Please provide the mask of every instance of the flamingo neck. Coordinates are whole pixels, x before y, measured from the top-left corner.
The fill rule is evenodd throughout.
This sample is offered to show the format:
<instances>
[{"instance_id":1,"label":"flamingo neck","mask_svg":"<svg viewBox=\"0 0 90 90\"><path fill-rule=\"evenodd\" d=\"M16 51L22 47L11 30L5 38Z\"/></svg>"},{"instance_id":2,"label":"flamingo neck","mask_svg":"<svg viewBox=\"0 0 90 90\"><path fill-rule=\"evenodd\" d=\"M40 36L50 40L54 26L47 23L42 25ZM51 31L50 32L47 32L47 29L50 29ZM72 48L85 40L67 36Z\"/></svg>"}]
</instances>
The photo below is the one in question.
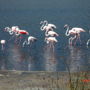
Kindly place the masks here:
<instances>
[{"instance_id":1,"label":"flamingo neck","mask_svg":"<svg viewBox=\"0 0 90 90\"><path fill-rule=\"evenodd\" d=\"M43 21L41 28L40 28L43 32L45 24Z\"/></svg>"},{"instance_id":2,"label":"flamingo neck","mask_svg":"<svg viewBox=\"0 0 90 90\"><path fill-rule=\"evenodd\" d=\"M46 29L45 36L48 36L48 31Z\"/></svg>"},{"instance_id":3,"label":"flamingo neck","mask_svg":"<svg viewBox=\"0 0 90 90\"><path fill-rule=\"evenodd\" d=\"M44 22L45 26L48 26L48 21L46 19Z\"/></svg>"},{"instance_id":4,"label":"flamingo neck","mask_svg":"<svg viewBox=\"0 0 90 90\"><path fill-rule=\"evenodd\" d=\"M67 29L65 35L67 36L71 35L69 33L69 26L67 26Z\"/></svg>"}]
</instances>

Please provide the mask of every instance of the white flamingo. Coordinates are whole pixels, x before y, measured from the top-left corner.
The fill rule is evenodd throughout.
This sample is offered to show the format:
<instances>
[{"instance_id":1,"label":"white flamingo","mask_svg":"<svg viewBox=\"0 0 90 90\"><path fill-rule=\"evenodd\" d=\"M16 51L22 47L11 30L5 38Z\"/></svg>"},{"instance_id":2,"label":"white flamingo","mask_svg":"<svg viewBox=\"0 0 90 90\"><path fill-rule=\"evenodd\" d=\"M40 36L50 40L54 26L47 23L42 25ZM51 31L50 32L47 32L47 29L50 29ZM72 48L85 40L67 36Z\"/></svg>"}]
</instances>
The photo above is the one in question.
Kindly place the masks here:
<instances>
[{"instance_id":1,"label":"white flamingo","mask_svg":"<svg viewBox=\"0 0 90 90\"><path fill-rule=\"evenodd\" d=\"M47 31L49 32L45 32L45 36L58 36L60 35L53 31Z\"/></svg>"},{"instance_id":2,"label":"white flamingo","mask_svg":"<svg viewBox=\"0 0 90 90\"><path fill-rule=\"evenodd\" d=\"M49 31L57 28L56 27L54 24L48 24L48 21L46 20L43 21L41 21L40 24L42 24L41 28L39 28L43 31Z\"/></svg>"},{"instance_id":3,"label":"white flamingo","mask_svg":"<svg viewBox=\"0 0 90 90\"><path fill-rule=\"evenodd\" d=\"M80 33L83 32L85 32L85 30L81 28L75 27L70 30L69 31L69 26L66 24L67 25L63 26L67 28L65 35L67 36L74 35L74 37L69 38L69 44L73 45L72 44L72 42L75 38L76 39L75 43L73 44L76 44L76 42L79 38L80 44L81 42L80 37Z\"/></svg>"},{"instance_id":4,"label":"white flamingo","mask_svg":"<svg viewBox=\"0 0 90 90\"><path fill-rule=\"evenodd\" d=\"M53 47L54 49L54 44L58 42L58 40L54 37L45 37L45 42L51 46L49 47Z\"/></svg>"},{"instance_id":5,"label":"white flamingo","mask_svg":"<svg viewBox=\"0 0 90 90\"><path fill-rule=\"evenodd\" d=\"M2 50L4 50L4 46L6 42L6 40L1 40L0 42L2 46Z\"/></svg>"},{"instance_id":6,"label":"white flamingo","mask_svg":"<svg viewBox=\"0 0 90 90\"><path fill-rule=\"evenodd\" d=\"M24 44L29 45L30 45L38 39L32 36L29 36L28 39L23 42L23 47L26 45Z\"/></svg>"}]
</instances>

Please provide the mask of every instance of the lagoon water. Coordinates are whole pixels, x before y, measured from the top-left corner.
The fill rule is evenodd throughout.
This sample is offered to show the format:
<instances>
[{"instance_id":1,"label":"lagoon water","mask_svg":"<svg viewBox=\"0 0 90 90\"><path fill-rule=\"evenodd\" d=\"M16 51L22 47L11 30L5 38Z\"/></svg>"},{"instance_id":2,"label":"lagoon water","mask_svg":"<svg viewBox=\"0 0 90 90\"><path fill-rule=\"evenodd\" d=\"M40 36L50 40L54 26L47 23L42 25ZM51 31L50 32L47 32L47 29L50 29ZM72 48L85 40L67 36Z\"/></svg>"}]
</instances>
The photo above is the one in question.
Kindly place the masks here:
<instances>
[{"instance_id":1,"label":"lagoon water","mask_svg":"<svg viewBox=\"0 0 90 90\"><path fill-rule=\"evenodd\" d=\"M5 50L3 52L0 48L0 69L3 70L14 70L33 71L66 71L70 70L72 72L85 71L89 71L90 69L90 47L88 48L86 47L86 43L90 36L88 32L90 29L90 0L59 0L49 0L48 2L39 0L37 2L34 0L15 0L7 2L8 1L2 0L0 4L0 39L5 39L7 42L5 46ZM30 35L34 36L38 39L37 42L33 43L31 47L30 46L22 47L22 43L24 40L24 38L22 40L22 41L19 46L16 43L15 45L14 39L7 41L12 37L6 32L4 32L4 28L8 26L10 27L14 25L26 30L30 33ZM58 42L55 46L55 47L54 51L47 46L44 41L44 31L43 33L40 29L40 21L42 21L43 20L47 20L51 23L55 24L57 27L57 29L55 31L61 36L57 37L58 41ZM77 46L68 46L68 37L65 36L65 33L66 29L64 29L64 25L67 24L71 27L69 28L76 27L80 27L86 30L86 32L81 34L82 45L79 45L77 42ZM24 37L27 38L27 36L22 36Z\"/></svg>"}]
</instances>

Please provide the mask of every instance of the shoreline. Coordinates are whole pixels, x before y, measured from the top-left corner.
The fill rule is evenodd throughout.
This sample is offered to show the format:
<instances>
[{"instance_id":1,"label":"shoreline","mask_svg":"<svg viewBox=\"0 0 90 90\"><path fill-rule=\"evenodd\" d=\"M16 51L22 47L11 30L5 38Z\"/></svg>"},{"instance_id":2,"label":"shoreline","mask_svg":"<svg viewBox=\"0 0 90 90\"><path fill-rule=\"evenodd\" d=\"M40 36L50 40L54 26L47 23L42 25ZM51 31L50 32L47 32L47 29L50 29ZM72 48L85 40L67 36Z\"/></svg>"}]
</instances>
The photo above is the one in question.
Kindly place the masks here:
<instances>
[{"instance_id":1,"label":"shoreline","mask_svg":"<svg viewBox=\"0 0 90 90\"><path fill-rule=\"evenodd\" d=\"M88 90L90 86L90 82L83 82L82 80L88 79L89 81L90 79L90 73L89 71L87 72L72 73L62 72L49 72L45 71L47 72L43 71L19 71L13 70L15 71L9 70L11 71L3 70L5 71L0 71L0 90L77 90L77 89L74 88L78 88L78 90L83 90Z\"/></svg>"}]
</instances>

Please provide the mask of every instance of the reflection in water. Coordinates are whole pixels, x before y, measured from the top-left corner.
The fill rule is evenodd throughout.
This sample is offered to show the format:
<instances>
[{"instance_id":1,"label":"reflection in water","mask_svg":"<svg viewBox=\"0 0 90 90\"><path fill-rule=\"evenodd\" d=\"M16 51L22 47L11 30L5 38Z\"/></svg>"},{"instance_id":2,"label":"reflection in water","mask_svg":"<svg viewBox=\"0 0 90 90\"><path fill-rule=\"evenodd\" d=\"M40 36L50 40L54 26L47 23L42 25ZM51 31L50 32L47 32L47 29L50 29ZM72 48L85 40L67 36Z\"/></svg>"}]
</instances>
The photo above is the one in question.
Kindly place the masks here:
<instances>
[{"instance_id":1,"label":"reflection in water","mask_svg":"<svg viewBox=\"0 0 90 90\"><path fill-rule=\"evenodd\" d=\"M1 59L0 62L0 68L1 70L5 70L6 68L5 60L3 59Z\"/></svg>"},{"instance_id":2,"label":"reflection in water","mask_svg":"<svg viewBox=\"0 0 90 90\"><path fill-rule=\"evenodd\" d=\"M84 65L82 64L84 64L83 60L84 62L84 56L83 58L84 54L84 53L80 48L79 46L79 48L71 46L70 47L69 45L70 55L67 61L68 61L69 69L71 72L76 71L80 71L84 70Z\"/></svg>"},{"instance_id":3,"label":"reflection in water","mask_svg":"<svg viewBox=\"0 0 90 90\"><path fill-rule=\"evenodd\" d=\"M9 62L12 66L12 69L17 70L29 70L30 72L31 68L31 57L27 54L29 53L23 52L21 51L19 46L15 45L17 46L11 47L10 46L9 53L10 51L9 58Z\"/></svg>"},{"instance_id":4,"label":"reflection in water","mask_svg":"<svg viewBox=\"0 0 90 90\"><path fill-rule=\"evenodd\" d=\"M47 45L44 49L44 57L45 69L47 71L56 71L57 59L56 61L55 51L52 50L54 49L52 49Z\"/></svg>"},{"instance_id":5,"label":"reflection in water","mask_svg":"<svg viewBox=\"0 0 90 90\"><path fill-rule=\"evenodd\" d=\"M8 59L7 60L8 54L6 50L3 51L0 51L0 70L6 70L7 69L7 65Z\"/></svg>"},{"instance_id":6,"label":"reflection in water","mask_svg":"<svg viewBox=\"0 0 90 90\"><path fill-rule=\"evenodd\" d=\"M57 53L54 49L50 48L47 44L44 48L43 50L43 54L42 52L37 53L38 51L39 50L35 51L33 48L28 51L30 52L28 52L27 48L23 48L19 46L15 45L14 46L10 46L7 51L1 52L0 53L0 70L14 70L31 71L67 71L65 70L66 68L72 72L82 71L86 71L90 70L89 65L90 67L90 52L88 50L80 48L81 47L75 47L71 46L70 45L69 50L65 50L65 52L62 52L62 51L58 53L58 56ZM65 56L59 59L59 55L61 57L62 55ZM68 54L67 56L67 52L69 52ZM58 57L57 59L56 54Z\"/></svg>"},{"instance_id":7,"label":"reflection in water","mask_svg":"<svg viewBox=\"0 0 90 90\"><path fill-rule=\"evenodd\" d=\"M14 47L10 47L9 52L10 52L9 55L9 61L12 66L12 69L16 70L20 70L21 68L21 63L20 65L21 61L21 56L20 49L16 44Z\"/></svg>"}]
</instances>

